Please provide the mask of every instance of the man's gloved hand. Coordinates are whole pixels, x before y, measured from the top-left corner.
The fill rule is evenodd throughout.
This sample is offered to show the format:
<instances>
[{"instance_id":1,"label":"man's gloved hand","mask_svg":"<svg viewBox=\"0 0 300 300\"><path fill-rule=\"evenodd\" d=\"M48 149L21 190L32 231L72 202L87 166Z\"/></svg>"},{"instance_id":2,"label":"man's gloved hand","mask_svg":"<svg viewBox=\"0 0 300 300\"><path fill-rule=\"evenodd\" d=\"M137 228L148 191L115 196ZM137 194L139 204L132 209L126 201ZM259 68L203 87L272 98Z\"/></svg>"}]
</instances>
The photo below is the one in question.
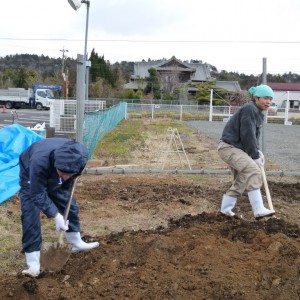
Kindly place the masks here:
<instances>
[{"instance_id":1,"label":"man's gloved hand","mask_svg":"<svg viewBox=\"0 0 300 300\"><path fill-rule=\"evenodd\" d=\"M264 155L262 151L258 150L259 154L259 157L261 158L263 165L264 163L264 159L265 161Z\"/></svg>"},{"instance_id":2,"label":"man's gloved hand","mask_svg":"<svg viewBox=\"0 0 300 300\"><path fill-rule=\"evenodd\" d=\"M68 225L68 221L65 221L63 217L60 213L59 214L58 212L54 218L55 223L56 227L56 231L61 231L59 230L65 231L69 229Z\"/></svg>"},{"instance_id":3,"label":"man's gloved hand","mask_svg":"<svg viewBox=\"0 0 300 300\"><path fill-rule=\"evenodd\" d=\"M258 150L259 156L259 158L255 159L254 160L256 164L260 167L263 166L265 161L264 160L264 155L262 151Z\"/></svg>"},{"instance_id":4,"label":"man's gloved hand","mask_svg":"<svg viewBox=\"0 0 300 300\"><path fill-rule=\"evenodd\" d=\"M259 159L254 159L255 163L260 167L263 166L263 162L261 158L257 158Z\"/></svg>"}]
</instances>

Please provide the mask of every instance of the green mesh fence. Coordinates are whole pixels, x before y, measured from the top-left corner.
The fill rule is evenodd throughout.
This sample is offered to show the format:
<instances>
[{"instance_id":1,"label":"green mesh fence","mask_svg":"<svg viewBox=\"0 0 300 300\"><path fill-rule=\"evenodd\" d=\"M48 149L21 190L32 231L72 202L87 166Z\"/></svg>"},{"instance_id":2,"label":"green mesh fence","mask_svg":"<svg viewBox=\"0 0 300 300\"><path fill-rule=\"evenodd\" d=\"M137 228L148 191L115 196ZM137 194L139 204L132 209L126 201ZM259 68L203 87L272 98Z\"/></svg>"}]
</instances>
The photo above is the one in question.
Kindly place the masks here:
<instances>
[{"instance_id":1,"label":"green mesh fence","mask_svg":"<svg viewBox=\"0 0 300 300\"><path fill-rule=\"evenodd\" d=\"M127 107L127 103L123 102L108 109L94 112L89 112L85 113L84 118L83 140L84 146L85 144L89 151L89 159L91 159L97 144L103 137L107 133L117 126L117 124L125 118Z\"/></svg>"}]
</instances>

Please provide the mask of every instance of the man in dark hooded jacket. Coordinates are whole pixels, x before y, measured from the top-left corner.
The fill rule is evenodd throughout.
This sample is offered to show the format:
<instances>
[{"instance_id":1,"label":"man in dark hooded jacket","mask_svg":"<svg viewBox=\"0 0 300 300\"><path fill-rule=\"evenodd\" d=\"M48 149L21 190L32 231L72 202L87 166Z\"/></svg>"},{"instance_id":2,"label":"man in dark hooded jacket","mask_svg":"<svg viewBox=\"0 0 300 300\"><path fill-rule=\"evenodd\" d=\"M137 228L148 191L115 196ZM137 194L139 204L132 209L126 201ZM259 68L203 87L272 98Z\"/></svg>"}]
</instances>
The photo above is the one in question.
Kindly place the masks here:
<instances>
[{"instance_id":1,"label":"man in dark hooded jacket","mask_svg":"<svg viewBox=\"0 0 300 300\"><path fill-rule=\"evenodd\" d=\"M71 186L75 177L81 174L84 169L88 159L88 152L85 146L79 143L68 139L60 138L48 138L34 143L20 155L20 193L22 218L22 248L25 253L28 269L21 272L33 276L38 276L40 272L40 253L42 242L40 216L41 211L49 218L54 219L57 231L63 230L69 243L73 244L72 252L86 251L99 246L98 242L90 243L86 243L81 239L80 232L80 224L78 214L79 209L73 196L68 217L68 222L64 221L63 215L69 196Z\"/></svg>"}]
</instances>

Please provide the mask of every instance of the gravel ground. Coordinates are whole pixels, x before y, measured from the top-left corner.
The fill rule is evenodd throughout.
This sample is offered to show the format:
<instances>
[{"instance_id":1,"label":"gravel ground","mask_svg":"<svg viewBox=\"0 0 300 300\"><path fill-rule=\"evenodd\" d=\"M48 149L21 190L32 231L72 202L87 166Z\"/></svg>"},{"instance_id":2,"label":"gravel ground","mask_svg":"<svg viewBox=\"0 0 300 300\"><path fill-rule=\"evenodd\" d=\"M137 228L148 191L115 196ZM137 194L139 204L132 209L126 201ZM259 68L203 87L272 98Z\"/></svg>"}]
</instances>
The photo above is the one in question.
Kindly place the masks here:
<instances>
[{"instance_id":1,"label":"gravel ground","mask_svg":"<svg viewBox=\"0 0 300 300\"><path fill-rule=\"evenodd\" d=\"M295 171L300 172L300 127L297 125L291 126L287 125L275 124L266 124L265 129L265 152L266 160L279 165L282 171ZM224 127L226 123L222 122L194 121L191 121L186 123L191 126L195 129L200 133L215 139L217 142L220 138Z\"/></svg>"}]
</instances>

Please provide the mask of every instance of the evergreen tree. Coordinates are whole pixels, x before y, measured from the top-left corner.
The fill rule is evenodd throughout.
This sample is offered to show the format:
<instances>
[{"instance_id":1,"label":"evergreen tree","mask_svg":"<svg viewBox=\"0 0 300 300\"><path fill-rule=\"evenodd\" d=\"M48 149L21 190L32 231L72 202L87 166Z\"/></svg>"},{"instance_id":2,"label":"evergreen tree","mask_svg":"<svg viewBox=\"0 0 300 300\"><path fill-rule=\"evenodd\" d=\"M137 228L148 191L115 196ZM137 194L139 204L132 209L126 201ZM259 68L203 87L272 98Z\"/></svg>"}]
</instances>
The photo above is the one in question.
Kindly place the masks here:
<instances>
[{"instance_id":1,"label":"evergreen tree","mask_svg":"<svg viewBox=\"0 0 300 300\"><path fill-rule=\"evenodd\" d=\"M31 70L29 70L22 65L20 67L16 68L17 69L11 68L7 69L4 73L3 79L12 82L12 83L14 87L25 88L31 87L33 79L37 76L35 72Z\"/></svg>"},{"instance_id":2,"label":"evergreen tree","mask_svg":"<svg viewBox=\"0 0 300 300\"><path fill-rule=\"evenodd\" d=\"M153 94L153 98L156 99L160 99L161 94L160 87L160 77L158 71L153 68L151 68L147 71L149 72L149 76L145 78L146 82L147 82L146 86L144 90L144 93L148 94L149 93Z\"/></svg>"},{"instance_id":3,"label":"evergreen tree","mask_svg":"<svg viewBox=\"0 0 300 300\"><path fill-rule=\"evenodd\" d=\"M104 78L102 79L106 80L113 88L115 85L116 80L109 64L104 60L104 56L99 57L99 56L95 51L94 49L93 49L90 56L91 66L90 73L91 71L91 80L92 82L96 82L99 78Z\"/></svg>"}]
</instances>

